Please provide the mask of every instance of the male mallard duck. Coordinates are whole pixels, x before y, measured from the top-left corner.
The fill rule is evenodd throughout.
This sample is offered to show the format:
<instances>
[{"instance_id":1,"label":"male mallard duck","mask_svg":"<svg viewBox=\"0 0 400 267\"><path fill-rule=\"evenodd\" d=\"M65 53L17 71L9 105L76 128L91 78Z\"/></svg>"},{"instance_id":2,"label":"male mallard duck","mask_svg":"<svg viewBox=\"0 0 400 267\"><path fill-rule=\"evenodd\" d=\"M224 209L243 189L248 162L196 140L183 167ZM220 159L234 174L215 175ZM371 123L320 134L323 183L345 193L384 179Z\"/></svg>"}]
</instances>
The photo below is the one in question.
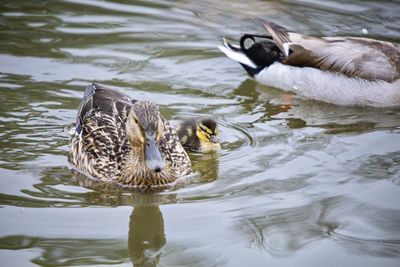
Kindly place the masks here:
<instances>
[{"instance_id":1,"label":"male mallard duck","mask_svg":"<svg viewBox=\"0 0 400 267\"><path fill-rule=\"evenodd\" d=\"M147 101L136 101L124 94L92 83L87 87L80 105L70 144L69 159L79 170L103 181L114 182L121 185L137 187L143 189L149 189L167 185L173 182L179 177L191 173L191 163L189 157L180 143L178 136L167 120L161 116L157 107L154 103Z\"/></svg>"},{"instance_id":2,"label":"male mallard duck","mask_svg":"<svg viewBox=\"0 0 400 267\"><path fill-rule=\"evenodd\" d=\"M219 49L232 59L239 62L249 74L262 84L294 92L305 97L336 104L380 107L400 105L400 45L388 42L365 38L351 37L314 37L291 32L285 28L272 23L260 20L271 36L245 34L241 37L239 46L233 45L225 41ZM250 38L254 43L248 48L245 43ZM256 41L256 37L262 40Z\"/></svg>"},{"instance_id":3,"label":"male mallard duck","mask_svg":"<svg viewBox=\"0 0 400 267\"><path fill-rule=\"evenodd\" d=\"M220 149L219 138L219 133L217 127L217 123L213 119L207 118L200 119L188 119L182 122L182 123L176 130L178 134L181 143L184 148L194 151L205 151L216 150Z\"/></svg>"}]
</instances>

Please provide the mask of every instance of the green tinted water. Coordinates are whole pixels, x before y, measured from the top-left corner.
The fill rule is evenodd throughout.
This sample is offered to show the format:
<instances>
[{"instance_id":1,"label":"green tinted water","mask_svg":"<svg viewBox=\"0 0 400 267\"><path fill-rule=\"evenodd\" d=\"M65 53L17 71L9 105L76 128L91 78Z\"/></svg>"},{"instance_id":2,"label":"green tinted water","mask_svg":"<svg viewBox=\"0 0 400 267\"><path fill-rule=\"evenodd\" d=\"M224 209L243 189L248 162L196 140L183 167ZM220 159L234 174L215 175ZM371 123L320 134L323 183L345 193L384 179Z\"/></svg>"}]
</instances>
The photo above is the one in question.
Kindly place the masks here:
<instances>
[{"instance_id":1,"label":"green tinted water","mask_svg":"<svg viewBox=\"0 0 400 267\"><path fill-rule=\"evenodd\" d=\"M267 18L301 32L311 34L366 36L400 42L400 4L395 1L351 1L238 1L48 1L1 1L0 6L0 100L0 255L1 266L209 266L399 266L400 248L400 110L344 107L303 99L279 90L261 86L248 79L241 67L223 56L216 47L223 35L235 40L244 32L261 32L262 28L250 18L257 16ZM149 99L159 104L163 115L176 125L187 116L214 115L219 122L223 149L215 154L190 154L195 172L186 179L186 183L163 193L144 194L92 183L71 174L67 160L69 134L84 87L92 81L116 88L137 99Z\"/></svg>"}]
</instances>

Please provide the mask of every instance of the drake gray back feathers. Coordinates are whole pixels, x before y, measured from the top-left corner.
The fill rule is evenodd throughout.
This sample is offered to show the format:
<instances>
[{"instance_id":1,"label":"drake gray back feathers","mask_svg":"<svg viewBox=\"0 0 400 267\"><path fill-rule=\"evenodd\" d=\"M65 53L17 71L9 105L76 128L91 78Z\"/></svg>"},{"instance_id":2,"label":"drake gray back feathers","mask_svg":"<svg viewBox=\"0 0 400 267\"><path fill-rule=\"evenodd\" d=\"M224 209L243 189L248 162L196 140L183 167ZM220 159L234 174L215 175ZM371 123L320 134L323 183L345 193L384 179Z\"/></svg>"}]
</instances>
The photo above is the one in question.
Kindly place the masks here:
<instances>
[{"instance_id":1,"label":"drake gray back feathers","mask_svg":"<svg viewBox=\"0 0 400 267\"><path fill-rule=\"evenodd\" d=\"M224 40L223 45L219 47L228 57L240 63L250 75L262 84L293 92L302 96L335 104L348 105L383 107L400 105L400 45L388 42L366 38L352 37L314 37L292 32L283 27L266 21L259 20L270 35L258 35L246 34L241 37L239 46L230 44ZM250 38L254 44L247 44Z\"/></svg>"},{"instance_id":2,"label":"drake gray back feathers","mask_svg":"<svg viewBox=\"0 0 400 267\"><path fill-rule=\"evenodd\" d=\"M176 129L181 143L184 148L194 151L203 151L201 152L216 150L220 149L219 137L219 133L216 121L210 118L192 119L194 118L183 121Z\"/></svg>"},{"instance_id":3,"label":"drake gray back feathers","mask_svg":"<svg viewBox=\"0 0 400 267\"><path fill-rule=\"evenodd\" d=\"M69 161L82 172L102 181L113 182L120 185L148 189L166 186L178 178L191 172L191 163L189 158L182 146L176 133L167 120L162 117L154 103L147 101L136 101L124 94L92 83L87 87L79 108L75 128L73 132L70 144Z\"/></svg>"}]
</instances>

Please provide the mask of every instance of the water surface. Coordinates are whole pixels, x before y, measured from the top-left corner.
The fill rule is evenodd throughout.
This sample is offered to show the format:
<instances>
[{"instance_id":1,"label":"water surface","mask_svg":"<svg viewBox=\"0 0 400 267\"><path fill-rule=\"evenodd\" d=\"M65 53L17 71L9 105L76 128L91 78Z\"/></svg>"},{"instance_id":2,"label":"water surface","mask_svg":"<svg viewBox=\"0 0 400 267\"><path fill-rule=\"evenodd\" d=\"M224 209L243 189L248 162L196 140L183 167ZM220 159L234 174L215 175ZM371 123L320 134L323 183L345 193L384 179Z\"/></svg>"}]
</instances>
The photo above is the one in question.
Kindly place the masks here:
<instances>
[{"instance_id":1,"label":"water surface","mask_svg":"<svg viewBox=\"0 0 400 267\"><path fill-rule=\"evenodd\" d=\"M262 28L252 19L256 16L266 18L303 33L322 35L355 35L400 42L400 4L396 1L238 1L70 1L1 1L0 6L0 97L2 101L0 108L0 261L2 266L308 266L398 266L400 257L400 109L342 107L305 99L280 90L262 86L247 78L241 67L223 56L216 47L223 36L236 41L243 32L262 32ZM191 153L194 171L183 184L161 193L147 194L96 184L72 175L67 160L69 134L84 88L93 81L118 89L137 99L148 99L156 102L164 115L176 126L185 117L212 115L219 121L223 149L217 153L201 154Z\"/></svg>"}]
</instances>

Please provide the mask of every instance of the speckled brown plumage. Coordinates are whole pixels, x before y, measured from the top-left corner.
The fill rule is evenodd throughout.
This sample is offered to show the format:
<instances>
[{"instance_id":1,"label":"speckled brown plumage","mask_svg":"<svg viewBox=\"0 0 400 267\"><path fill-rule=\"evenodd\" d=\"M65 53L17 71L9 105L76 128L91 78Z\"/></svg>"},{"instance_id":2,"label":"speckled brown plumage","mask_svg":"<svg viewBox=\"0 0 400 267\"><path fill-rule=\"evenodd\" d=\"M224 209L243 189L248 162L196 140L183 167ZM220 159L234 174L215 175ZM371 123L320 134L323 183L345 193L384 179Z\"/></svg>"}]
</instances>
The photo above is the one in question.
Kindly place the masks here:
<instances>
[{"instance_id":1,"label":"speckled brown plumage","mask_svg":"<svg viewBox=\"0 0 400 267\"><path fill-rule=\"evenodd\" d=\"M73 132L70 144L69 160L80 171L102 181L113 182L125 186L130 186L143 189L164 186L172 183L178 178L191 172L191 162L185 151L179 142L178 136L167 120L162 117L154 104L148 101L138 102L119 92L93 84L87 87L79 109L76 127ZM158 136L158 148L165 163L163 170L155 173L146 166L144 156L144 145L136 144L133 139L141 140L144 131L153 132ZM135 122L138 126L134 129L129 123L129 119Z\"/></svg>"}]
</instances>

